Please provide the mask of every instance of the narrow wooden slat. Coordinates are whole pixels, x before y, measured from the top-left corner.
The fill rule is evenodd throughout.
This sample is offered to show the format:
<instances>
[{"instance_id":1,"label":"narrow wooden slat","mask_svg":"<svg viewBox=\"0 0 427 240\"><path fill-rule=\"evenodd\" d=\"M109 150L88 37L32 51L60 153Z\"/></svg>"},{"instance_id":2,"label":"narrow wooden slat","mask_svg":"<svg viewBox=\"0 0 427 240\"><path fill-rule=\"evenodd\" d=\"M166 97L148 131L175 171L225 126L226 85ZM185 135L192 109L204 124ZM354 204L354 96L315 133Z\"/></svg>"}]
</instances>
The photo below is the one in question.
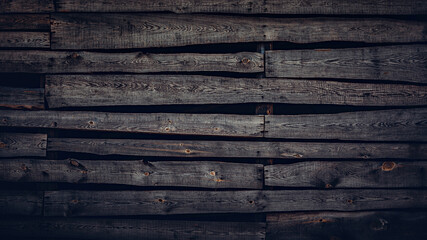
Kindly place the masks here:
<instances>
[{"instance_id":1,"label":"narrow wooden slat","mask_svg":"<svg viewBox=\"0 0 427 240\"><path fill-rule=\"evenodd\" d=\"M67 107L110 106L143 105L188 104L231 104L260 102L267 103L318 104L353 105L372 106L396 106L427 105L427 86L384 84L351 83L327 81L280 79L254 79L214 77L210 76L180 75L48 75L46 79L46 98L50 108Z\"/></svg>"},{"instance_id":2,"label":"narrow wooden slat","mask_svg":"<svg viewBox=\"0 0 427 240\"><path fill-rule=\"evenodd\" d=\"M6 15L1 15L0 20L0 30L37 30L44 31L42 30L50 31L50 18L48 14L8 14Z\"/></svg>"},{"instance_id":3,"label":"narrow wooden slat","mask_svg":"<svg viewBox=\"0 0 427 240\"><path fill-rule=\"evenodd\" d=\"M46 32L0 32L0 48L50 48L50 33Z\"/></svg>"},{"instance_id":4,"label":"narrow wooden slat","mask_svg":"<svg viewBox=\"0 0 427 240\"><path fill-rule=\"evenodd\" d=\"M324 1L310 0L306 1L294 0L268 0L264 1L242 0L237 1L223 0L200 0L196 2L189 0L155 0L149 1L129 0L124 4L117 0L93 0L89 1L83 0L57 0L58 11L63 12L149 12L168 11L178 13L195 13L199 12L220 13L274 14L338 14L389 15L394 14L398 15L427 14L427 8L422 0L383 0L379 1L361 0L330 0Z\"/></svg>"},{"instance_id":5,"label":"narrow wooden slat","mask_svg":"<svg viewBox=\"0 0 427 240\"><path fill-rule=\"evenodd\" d=\"M268 212L297 211L323 210L354 211L374 209L407 208L427 208L427 190L401 190L359 189L357 190L292 190L262 191L255 190L249 191L169 191L165 190L153 191L55 191L45 192L44 207L44 216L103 216L134 215L159 215L205 213L245 213Z\"/></svg>"},{"instance_id":6,"label":"narrow wooden slat","mask_svg":"<svg viewBox=\"0 0 427 240\"><path fill-rule=\"evenodd\" d=\"M423 230L427 224L427 213L423 211L419 212L385 211L377 212L330 212L308 213L291 213L271 214L267 215L267 239L305 240L332 239L343 239L364 240L368 239L389 240L414 239L420 240L427 238L427 232Z\"/></svg>"},{"instance_id":7,"label":"narrow wooden slat","mask_svg":"<svg viewBox=\"0 0 427 240\"><path fill-rule=\"evenodd\" d=\"M0 13L39 13L52 12L55 10L54 7L53 0L0 0Z\"/></svg>"},{"instance_id":8,"label":"narrow wooden slat","mask_svg":"<svg viewBox=\"0 0 427 240\"><path fill-rule=\"evenodd\" d=\"M423 161L415 162L394 162L390 161L382 162L340 161L334 162L315 161L311 162L302 162L291 164L282 164L265 166L265 186L300 187L333 188L406 188L427 187L427 162Z\"/></svg>"},{"instance_id":9,"label":"narrow wooden slat","mask_svg":"<svg viewBox=\"0 0 427 240\"><path fill-rule=\"evenodd\" d=\"M151 162L145 161L101 160L51 160L29 159L4 159L0 161L0 181L15 182L51 182L74 183L119 184L142 186L164 186L187 187L218 188L235 188L262 189L263 185L263 165L257 164L251 164L201 161L194 162L176 161L169 161Z\"/></svg>"},{"instance_id":10,"label":"narrow wooden slat","mask_svg":"<svg viewBox=\"0 0 427 240\"><path fill-rule=\"evenodd\" d=\"M255 52L247 52L228 54L200 54L192 53L170 54L145 54L140 52L126 53L75 52L37 51L38 50L26 51L12 51L4 50L0 52L0 72L50 73L81 73L104 72L122 72L135 73L158 72L184 72L213 71L236 72L245 72L247 73L264 71L263 55Z\"/></svg>"},{"instance_id":11,"label":"narrow wooden slat","mask_svg":"<svg viewBox=\"0 0 427 240\"><path fill-rule=\"evenodd\" d=\"M427 109L421 108L417 109L401 109L353 112L349 112L334 114L317 114L295 115L265 115L265 137L272 138L307 139L328 139L351 140L380 141L424 141L427 134L427 123L426 119L427 113Z\"/></svg>"},{"instance_id":12,"label":"narrow wooden slat","mask_svg":"<svg viewBox=\"0 0 427 240\"><path fill-rule=\"evenodd\" d=\"M427 49L427 45L402 45L398 46L389 46L358 48L342 49L293 50L277 51L266 51L266 77L325 78L335 78L381 80L390 80L427 83Z\"/></svg>"},{"instance_id":13,"label":"narrow wooden slat","mask_svg":"<svg viewBox=\"0 0 427 240\"><path fill-rule=\"evenodd\" d=\"M23 191L18 191L2 190L0 193L0 215L29 215L38 216L42 214L43 204L43 192Z\"/></svg>"},{"instance_id":14,"label":"narrow wooden slat","mask_svg":"<svg viewBox=\"0 0 427 240\"><path fill-rule=\"evenodd\" d=\"M4 107L16 109L22 109L20 108L29 109L44 109L44 89L36 88L38 89L30 88L20 88L0 87L0 107Z\"/></svg>"},{"instance_id":15,"label":"narrow wooden slat","mask_svg":"<svg viewBox=\"0 0 427 240\"><path fill-rule=\"evenodd\" d=\"M0 232L3 236L40 238L47 239L53 238L60 239L68 238L77 239L116 239L131 240L148 239L153 240L166 239L235 239L261 240L265 239L265 232L266 224L262 222L234 222L190 221L157 220L124 219L82 218L23 218L15 219L0 220Z\"/></svg>"},{"instance_id":16,"label":"narrow wooden slat","mask_svg":"<svg viewBox=\"0 0 427 240\"><path fill-rule=\"evenodd\" d=\"M353 19L343 18L305 19L293 18L269 18L203 15L151 14L52 14L52 49L115 49L186 46L187 45L229 43L272 41L287 41L297 43L306 43L332 41L350 41L374 43L393 42L421 42L427 40L427 36L424 30L426 26L424 22L384 19L357 18Z\"/></svg>"},{"instance_id":17,"label":"narrow wooden slat","mask_svg":"<svg viewBox=\"0 0 427 240\"><path fill-rule=\"evenodd\" d=\"M263 125L264 120L263 116L214 114L186 114L164 113L120 113L72 111L25 111L5 110L0 112L0 126L36 128L49 128L79 130L124 132L154 133L169 134L200 135L233 136L249 137L262 137Z\"/></svg>"},{"instance_id":18,"label":"narrow wooden slat","mask_svg":"<svg viewBox=\"0 0 427 240\"><path fill-rule=\"evenodd\" d=\"M32 156L36 156L45 157L46 153L47 135L45 134L38 134L16 133L0 133L0 157L15 157Z\"/></svg>"},{"instance_id":19,"label":"narrow wooden slat","mask_svg":"<svg viewBox=\"0 0 427 240\"><path fill-rule=\"evenodd\" d=\"M53 151L74 152L87 153L101 155L124 155L145 156L168 157L207 157L230 158L272 158L295 159L305 159L322 158L331 159L335 158L348 159L376 159L380 158L389 159L427 159L427 144L371 143L330 143L308 142L264 142L242 141L226 141L160 140L130 139L97 139L75 138L48 138L48 150Z\"/></svg>"}]
</instances>

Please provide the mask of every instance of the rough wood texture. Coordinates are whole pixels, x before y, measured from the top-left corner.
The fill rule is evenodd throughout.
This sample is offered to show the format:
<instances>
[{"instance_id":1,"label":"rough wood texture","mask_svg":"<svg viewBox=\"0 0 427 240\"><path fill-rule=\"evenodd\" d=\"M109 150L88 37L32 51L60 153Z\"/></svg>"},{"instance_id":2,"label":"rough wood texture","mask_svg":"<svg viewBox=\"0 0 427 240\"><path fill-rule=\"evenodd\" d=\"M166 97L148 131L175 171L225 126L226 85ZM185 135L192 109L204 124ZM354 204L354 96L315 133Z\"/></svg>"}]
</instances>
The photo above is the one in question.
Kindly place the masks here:
<instances>
[{"instance_id":1,"label":"rough wood texture","mask_svg":"<svg viewBox=\"0 0 427 240\"><path fill-rule=\"evenodd\" d=\"M79 130L125 132L154 133L167 134L202 135L231 136L250 137L262 137L264 121L263 116L214 114L186 114L164 113L120 113L72 111L24 111L5 110L0 112L0 126L38 128L49 128Z\"/></svg>"},{"instance_id":2,"label":"rough wood texture","mask_svg":"<svg viewBox=\"0 0 427 240\"><path fill-rule=\"evenodd\" d=\"M263 165L255 164L217 162L199 161L195 162L175 161L163 161L157 162L139 161L107 160L77 160L73 159L63 160L16 159L4 159L0 161L0 181L15 182L48 182L83 183L108 184L120 184L140 186L164 186L187 187L218 188L235 188L262 189L263 185Z\"/></svg>"},{"instance_id":3,"label":"rough wood texture","mask_svg":"<svg viewBox=\"0 0 427 240\"><path fill-rule=\"evenodd\" d=\"M200 54L192 53L170 54L145 54L140 52L124 53L79 52L67 52L45 51L12 51L4 50L0 52L0 72L52 73L82 73L105 72L121 72L136 73L159 72L188 72L211 71L238 72L245 72L247 73L264 71L264 66L263 55L255 52L247 52L228 54Z\"/></svg>"},{"instance_id":4,"label":"rough wood texture","mask_svg":"<svg viewBox=\"0 0 427 240\"><path fill-rule=\"evenodd\" d=\"M2 190L0 193L0 215L32 215L37 216L42 214L43 204L43 192L21 191Z\"/></svg>"},{"instance_id":5,"label":"rough wood texture","mask_svg":"<svg viewBox=\"0 0 427 240\"><path fill-rule=\"evenodd\" d=\"M1 15L0 20L0 30L43 30L50 31L50 18L48 14L8 14L6 15Z\"/></svg>"},{"instance_id":6,"label":"rough wood texture","mask_svg":"<svg viewBox=\"0 0 427 240\"><path fill-rule=\"evenodd\" d=\"M0 87L0 107L4 107L16 109L44 109L44 89L38 88L20 88Z\"/></svg>"},{"instance_id":7,"label":"rough wood texture","mask_svg":"<svg viewBox=\"0 0 427 240\"><path fill-rule=\"evenodd\" d=\"M46 32L0 32L0 48L50 48L50 33Z\"/></svg>"},{"instance_id":8,"label":"rough wood texture","mask_svg":"<svg viewBox=\"0 0 427 240\"><path fill-rule=\"evenodd\" d=\"M3 236L18 237L25 237L49 239L53 238L58 239L70 238L77 239L114 239L133 240L148 239L152 240L165 239L203 239L207 240L226 239L234 239L261 240L265 239L265 223L257 222L223 222L201 221L184 221L162 220L119 219L85 218L21 218L19 219L8 219L0 220L0 232Z\"/></svg>"},{"instance_id":9,"label":"rough wood texture","mask_svg":"<svg viewBox=\"0 0 427 240\"><path fill-rule=\"evenodd\" d=\"M374 1L368 0L329 0L325 1L311 0L306 1L296 0L266 0L262 1L244 0L201 0L197 1L187 0L154 0L150 1L128 0L125 5L121 1L115 0L94 0L90 1L82 0L57 0L57 5L58 11L63 12L151 12L166 11L178 13L195 13L200 12L219 13L264 14L352 14L375 15L400 15L423 14L427 14L427 8L423 0L378 0Z\"/></svg>"},{"instance_id":10,"label":"rough wood texture","mask_svg":"<svg viewBox=\"0 0 427 240\"><path fill-rule=\"evenodd\" d=\"M396 106L427 105L427 86L384 84L351 83L327 81L280 79L271 79L231 78L188 75L184 76L176 75L48 75L46 79L46 97L49 108L68 107L150 105L185 104L229 104L263 102L268 103L315 104L356 105L369 106Z\"/></svg>"},{"instance_id":11,"label":"rough wood texture","mask_svg":"<svg viewBox=\"0 0 427 240\"><path fill-rule=\"evenodd\" d=\"M153 215L203 213L244 213L321 210L352 211L375 209L406 208L427 208L427 190L381 190L359 189L357 190L308 190L246 191L140 191L55 191L45 192L44 207L44 216L103 216L134 215Z\"/></svg>"},{"instance_id":12,"label":"rough wood texture","mask_svg":"<svg viewBox=\"0 0 427 240\"><path fill-rule=\"evenodd\" d=\"M271 214L267 215L267 239L306 240L337 239L362 240L370 239L387 240L395 240L408 239L421 240L427 238L427 232L423 230L427 224L427 212L406 212L398 211L394 212L388 211L384 212L331 212L309 213L293 213Z\"/></svg>"},{"instance_id":13,"label":"rough wood texture","mask_svg":"<svg viewBox=\"0 0 427 240\"><path fill-rule=\"evenodd\" d=\"M299 19L291 18L287 19L279 18L260 18L236 16L190 15L162 14L86 14L52 14L52 49L116 49L162 47L170 47L203 44L233 43L271 41L286 41L298 43L304 43L334 41L350 41L374 43L391 42L421 42L427 40L427 36L425 32L426 24L422 22L385 19L377 19L361 18L353 19L343 18L317 19L303 18Z\"/></svg>"},{"instance_id":14,"label":"rough wood texture","mask_svg":"<svg viewBox=\"0 0 427 240\"><path fill-rule=\"evenodd\" d=\"M0 157L15 157L32 156L36 156L45 157L46 153L47 135L45 134L38 134L16 133L0 133Z\"/></svg>"},{"instance_id":15,"label":"rough wood texture","mask_svg":"<svg viewBox=\"0 0 427 240\"><path fill-rule=\"evenodd\" d=\"M417 109L400 109L373 111L349 112L334 114L317 114L295 115L265 115L265 131L264 136L270 138L307 139L328 139L351 140L378 141L424 141L427 134L427 122L425 117L427 116L427 109L423 108Z\"/></svg>"},{"instance_id":16,"label":"rough wood texture","mask_svg":"<svg viewBox=\"0 0 427 240\"><path fill-rule=\"evenodd\" d=\"M53 0L0 0L0 13L37 13L52 12L55 10L54 7Z\"/></svg>"},{"instance_id":17,"label":"rough wood texture","mask_svg":"<svg viewBox=\"0 0 427 240\"><path fill-rule=\"evenodd\" d=\"M53 151L74 152L87 153L101 155L124 155L145 156L168 157L207 157L230 158L272 158L295 159L305 159L322 158L331 159L335 158L360 159L376 159L380 158L389 159L427 159L427 144L421 144L417 143L409 144L381 143L330 143L308 142L264 142L242 141L226 141L160 140L128 139L96 139L74 138L48 138L48 150Z\"/></svg>"},{"instance_id":18,"label":"rough wood texture","mask_svg":"<svg viewBox=\"0 0 427 240\"><path fill-rule=\"evenodd\" d=\"M427 162L423 161L415 162L397 162L387 161L383 162L339 161L335 162L315 161L309 162L302 162L291 164L269 165L265 167L265 186L300 187L333 188L406 188L427 187Z\"/></svg>"},{"instance_id":19,"label":"rough wood texture","mask_svg":"<svg viewBox=\"0 0 427 240\"><path fill-rule=\"evenodd\" d=\"M374 80L390 80L427 83L427 49L427 45L402 45L398 46L389 46L358 48L340 49L295 50L275 51L266 51L266 77L314 78L365 79Z\"/></svg>"}]
</instances>

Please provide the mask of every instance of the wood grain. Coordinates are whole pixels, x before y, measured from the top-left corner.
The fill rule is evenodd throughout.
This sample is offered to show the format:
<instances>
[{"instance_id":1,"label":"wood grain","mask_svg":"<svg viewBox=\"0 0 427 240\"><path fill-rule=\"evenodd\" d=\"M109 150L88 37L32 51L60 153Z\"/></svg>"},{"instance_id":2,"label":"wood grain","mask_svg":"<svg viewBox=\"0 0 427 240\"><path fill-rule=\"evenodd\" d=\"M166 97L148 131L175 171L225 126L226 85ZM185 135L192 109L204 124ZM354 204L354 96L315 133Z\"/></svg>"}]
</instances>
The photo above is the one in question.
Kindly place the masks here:
<instances>
[{"instance_id":1,"label":"wood grain","mask_svg":"<svg viewBox=\"0 0 427 240\"><path fill-rule=\"evenodd\" d=\"M26 215L37 216L42 215L43 207L43 192L25 191L20 191L2 190L0 193L0 216L9 215Z\"/></svg>"},{"instance_id":2,"label":"wood grain","mask_svg":"<svg viewBox=\"0 0 427 240\"><path fill-rule=\"evenodd\" d=\"M44 89L38 88L20 88L0 87L0 107L4 107L16 109L44 109Z\"/></svg>"},{"instance_id":3,"label":"wood grain","mask_svg":"<svg viewBox=\"0 0 427 240\"><path fill-rule=\"evenodd\" d=\"M208 44L277 41L284 41L298 43L305 43L335 41L349 41L373 43L394 42L400 43L405 42L422 42L427 40L427 36L425 32L426 24L422 22L387 19L353 18L267 18L236 16L153 14L148 13L140 14L119 14L115 13L103 14L59 14L52 14L52 49L124 49L158 47L172 47L203 44Z\"/></svg>"},{"instance_id":4,"label":"wood grain","mask_svg":"<svg viewBox=\"0 0 427 240\"><path fill-rule=\"evenodd\" d=\"M427 45L401 45L399 46L389 46L358 48L340 49L291 50L281 51L266 51L266 77L311 78L361 79L376 80L387 80L404 81L422 83L426 83L427 75Z\"/></svg>"},{"instance_id":5,"label":"wood grain","mask_svg":"<svg viewBox=\"0 0 427 240\"><path fill-rule=\"evenodd\" d=\"M0 157L30 157L28 156L46 157L47 134L39 134L17 133L0 133Z\"/></svg>"},{"instance_id":6,"label":"wood grain","mask_svg":"<svg viewBox=\"0 0 427 240\"><path fill-rule=\"evenodd\" d=\"M55 10L54 7L53 0L0 0L0 13L39 13L52 12Z\"/></svg>"},{"instance_id":7,"label":"wood grain","mask_svg":"<svg viewBox=\"0 0 427 240\"><path fill-rule=\"evenodd\" d=\"M5 14L0 16L0 30L29 30L50 31L50 19L49 14Z\"/></svg>"},{"instance_id":8,"label":"wood grain","mask_svg":"<svg viewBox=\"0 0 427 240\"><path fill-rule=\"evenodd\" d=\"M50 48L50 33L46 32L0 32L0 48Z\"/></svg>"}]
</instances>

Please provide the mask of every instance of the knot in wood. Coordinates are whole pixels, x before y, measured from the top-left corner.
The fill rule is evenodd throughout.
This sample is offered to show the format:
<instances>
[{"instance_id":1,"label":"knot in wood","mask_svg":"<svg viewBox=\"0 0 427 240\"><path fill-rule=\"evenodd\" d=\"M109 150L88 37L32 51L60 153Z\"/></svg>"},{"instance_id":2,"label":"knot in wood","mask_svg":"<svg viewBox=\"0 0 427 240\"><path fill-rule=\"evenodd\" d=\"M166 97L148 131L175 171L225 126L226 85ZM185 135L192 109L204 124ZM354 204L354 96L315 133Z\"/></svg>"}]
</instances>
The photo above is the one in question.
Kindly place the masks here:
<instances>
[{"instance_id":1,"label":"knot in wood","mask_svg":"<svg viewBox=\"0 0 427 240\"><path fill-rule=\"evenodd\" d=\"M70 160L70 164L77 167L79 166L79 163L78 162L74 160Z\"/></svg>"},{"instance_id":2,"label":"knot in wood","mask_svg":"<svg viewBox=\"0 0 427 240\"><path fill-rule=\"evenodd\" d=\"M332 185L328 183L328 184L325 185L325 188L332 188L333 186Z\"/></svg>"},{"instance_id":3,"label":"knot in wood","mask_svg":"<svg viewBox=\"0 0 427 240\"><path fill-rule=\"evenodd\" d=\"M74 199L70 201L72 202L70 203L77 204L79 201L75 199Z\"/></svg>"},{"instance_id":4,"label":"knot in wood","mask_svg":"<svg viewBox=\"0 0 427 240\"><path fill-rule=\"evenodd\" d=\"M0 142L0 148L5 148L6 146L7 145L3 142Z\"/></svg>"},{"instance_id":5,"label":"knot in wood","mask_svg":"<svg viewBox=\"0 0 427 240\"><path fill-rule=\"evenodd\" d=\"M381 169L384 171L391 171L396 167L396 163L392 162L384 162L382 165Z\"/></svg>"},{"instance_id":6,"label":"knot in wood","mask_svg":"<svg viewBox=\"0 0 427 240\"><path fill-rule=\"evenodd\" d=\"M250 204L254 204L256 202L252 200L249 201Z\"/></svg>"},{"instance_id":7,"label":"knot in wood","mask_svg":"<svg viewBox=\"0 0 427 240\"><path fill-rule=\"evenodd\" d=\"M158 202L164 203L166 201L164 199L160 199L159 197Z\"/></svg>"},{"instance_id":8,"label":"knot in wood","mask_svg":"<svg viewBox=\"0 0 427 240\"><path fill-rule=\"evenodd\" d=\"M192 153L191 152L191 150L189 149L185 149L185 153L188 154Z\"/></svg>"},{"instance_id":9,"label":"knot in wood","mask_svg":"<svg viewBox=\"0 0 427 240\"><path fill-rule=\"evenodd\" d=\"M244 64L246 64L250 63L250 59L246 58L244 58L240 61Z\"/></svg>"},{"instance_id":10,"label":"knot in wood","mask_svg":"<svg viewBox=\"0 0 427 240\"><path fill-rule=\"evenodd\" d=\"M211 171L210 174L211 176L215 176L216 174L216 172L215 171Z\"/></svg>"},{"instance_id":11,"label":"knot in wood","mask_svg":"<svg viewBox=\"0 0 427 240\"><path fill-rule=\"evenodd\" d=\"M149 176L151 174L149 172L145 172L144 174L145 176Z\"/></svg>"},{"instance_id":12,"label":"knot in wood","mask_svg":"<svg viewBox=\"0 0 427 240\"><path fill-rule=\"evenodd\" d=\"M74 59L75 59L79 57L80 56L76 53L74 53L70 56Z\"/></svg>"},{"instance_id":13,"label":"knot in wood","mask_svg":"<svg viewBox=\"0 0 427 240\"><path fill-rule=\"evenodd\" d=\"M51 127L57 127L57 122L52 122L51 125Z\"/></svg>"}]
</instances>

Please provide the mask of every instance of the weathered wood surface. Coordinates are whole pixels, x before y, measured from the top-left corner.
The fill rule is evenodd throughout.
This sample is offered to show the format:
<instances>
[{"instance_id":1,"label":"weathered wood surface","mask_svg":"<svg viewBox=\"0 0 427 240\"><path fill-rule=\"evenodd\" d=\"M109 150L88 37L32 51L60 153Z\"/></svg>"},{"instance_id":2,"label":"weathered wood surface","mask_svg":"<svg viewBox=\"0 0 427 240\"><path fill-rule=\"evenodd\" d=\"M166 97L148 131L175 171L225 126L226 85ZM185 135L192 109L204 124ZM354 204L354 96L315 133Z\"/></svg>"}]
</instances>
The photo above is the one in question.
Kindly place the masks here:
<instances>
[{"instance_id":1,"label":"weathered wood surface","mask_svg":"<svg viewBox=\"0 0 427 240\"><path fill-rule=\"evenodd\" d=\"M235 188L262 189L263 185L263 165L253 164L200 161L195 162L177 161L167 161L151 162L139 160L140 161L106 160L77 160L73 159L61 160L17 159L4 159L0 161L0 181L13 182L51 182L74 183L119 184L142 186L163 186L186 187L219 188Z\"/></svg>"},{"instance_id":2,"label":"weathered wood surface","mask_svg":"<svg viewBox=\"0 0 427 240\"><path fill-rule=\"evenodd\" d=\"M423 211L419 212L385 211L379 212L330 212L308 213L291 213L271 214L267 215L267 234L266 239L307 240L336 239L363 240L369 239L388 240L395 240L408 239L421 240L427 238L427 232L423 230L427 224L427 213Z\"/></svg>"},{"instance_id":3,"label":"weathered wood surface","mask_svg":"<svg viewBox=\"0 0 427 240\"><path fill-rule=\"evenodd\" d=\"M267 77L311 78L361 79L378 80L390 80L427 83L427 49L427 45L402 45L398 46L367 47L363 48L335 49L295 50L273 51L267 51L265 67Z\"/></svg>"},{"instance_id":4,"label":"weathered wood surface","mask_svg":"<svg viewBox=\"0 0 427 240\"><path fill-rule=\"evenodd\" d=\"M101 155L123 155L144 156L167 157L194 157L243 158L271 158L294 159L334 159L338 158L343 159L377 159L381 158L388 159L427 159L427 144L414 143L410 144L390 143L333 143L311 142L270 142L236 141L168 140L122 139L99 139L77 138L48 138L48 151L55 151L87 153Z\"/></svg>"},{"instance_id":5,"label":"weathered wood surface","mask_svg":"<svg viewBox=\"0 0 427 240\"><path fill-rule=\"evenodd\" d=\"M0 157L16 157L31 156L35 156L46 157L47 134L38 134L16 133L0 133Z\"/></svg>"},{"instance_id":6,"label":"weathered wood surface","mask_svg":"<svg viewBox=\"0 0 427 240\"><path fill-rule=\"evenodd\" d=\"M0 32L0 48L50 48L50 33L46 32Z\"/></svg>"},{"instance_id":7,"label":"weathered wood surface","mask_svg":"<svg viewBox=\"0 0 427 240\"><path fill-rule=\"evenodd\" d=\"M223 222L201 221L148 220L134 219L113 219L91 218L22 218L18 219L0 219L0 232L3 236L18 237L27 237L49 239L53 238L60 239L68 238L79 239L120 239L129 240L150 239L154 240L163 239L210 239L214 240L219 239L236 239L261 240L265 239L266 224L262 222Z\"/></svg>"},{"instance_id":8,"label":"weathered wood surface","mask_svg":"<svg viewBox=\"0 0 427 240\"><path fill-rule=\"evenodd\" d=\"M171 47L202 44L235 43L270 41L285 41L297 43L305 43L335 41L349 41L375 43L390 42L421 42L427 40L427 36L425 32L426 24L422 22L385 19L356 18L358 19L338 18L311 19L307 18L261 18L233 16L195 15L155 14L83 14L52 14L52 49L116 49L162 47Z\"/></svg>"},{"instance_id":9,"label":"weathered wood surface","mask_svg":"<svg viewBox=\"0 0 427 240\"><path fill-rule=\"evenodd\" d=\"M350 83L342 82L307 80L276 79L228 78L221 77L186 75L48 75L46 79L46 97L49 108L68 107L109 106L152 105L183 104L227 104L250 103L258 102L263 103L319 104L353 105L372 106L398 106L427 105L427 86L383 84Z\"/></svg>"},{"instance_id":10,"label":"weathered wood surface","mask_svg":"<svg viewBox=\"0 0 427 240\"><path fill-rule=\"evenodd\" d=\"M42 128L48 128L78 130L124 132L155 133L164 134L203 135L229 136L252 137L262 137L262 133L264 125L264 116L246 115L210 114L187 114L165 113L120 113L98 112L72 111L26 111L4 110L0 112L0 126L11 127Z\"/></svg>"},{"instance_id":11,"label":"weathered wood surface","mask_svg":"<svg viewBox=\"0 0 427 240\"><path fill-rule=\"evenodd\" d=\"M50 18L48 14L5 14L0 16L0 30L40 30L40 31L44 30L49 31L50 29Z\"/></svg>"},{"instance_id":12,"label":"weathered wood surface","mask_svg":"<svg viewBox=\"0 0 427 240\"><path fill-rule=\"evenodd\" d=\"M0 13L39 13L52 12L55 10L53 0L0 0Z\"/></svg>"},{"instance_id":13,"label":"weathered wood surface","mask_svg":"<svg viewBox=\"0 0 427 240\"><path fill-rule=\"evenodd\" d=\"M265 131L264 136L270 138L305 139L328 139L351 140L378 141L425 141L427 133L427 123L426 119L427 113L427 109L423 108L417 109L400 109L371 111L349 112L334 114L315 114L293 115L265 115Z\"/></svg>"},{"instance_id":14,"label":"weathered wood surface","mask_svg":"<svg viewBox=\"0 0 427 240\"><path fill-rule=\"evenodd\" d=\"M375 1L367 0L329 0L325 1L311 0L306 1L296 0L269 0L263 1L243 0L201 0L197 1L185 0L154 0L150 1L128 0L125 5L121 1L115 0L94 0L90 1L82 0L58 0L56 2L58 11L63 12L154 12L165 11L177 13L196 13L200 12L213 13L268 14L352 14L375 15L400 15L423 14L427 14L427 8L423 0L379 0Z\"/></svg>"},{"instance_id":15,"label":"weathered wood surface","mask_svg":"<svg viewBox=\"0 0 427 240\"><path fill-rule=\"evenodd\" d=\"M317 161L312 161L308 162L302 162L290 164L269 165L265 167L265 186L300 187L333 188L406 188L427 187L427 162L423 161L413 162L397 162L387 161L383 162L359 161L339 161L335 162Z\"/></svg>"},{"instance_id":16,"label":"weathered wood surface","mask_svg":"<svg viewBox=\"0 0 427 240\"><path fill-rule=\"evenodd\" d=\"M227 54L202 54L192 53L170 54L145 54L141 52L123 53L80 52L39 51L35 50L29 51L16 51L2 50L0 53L0 72L50 73L78 73L111 72L143 73L152 72L189 72L212 71L237 72L243 72L247 73L264 71L264 66L263 55L255 52L247 52Z\"/></svg>"},{"instance_id":17,"label":"weathered wood surface","mask_svg":"<svg viewBox=\"0 0 427 240\"><path fill-rule=\"evenodd\" d=\"M29 109L44 109L44 89L38 88L18 88L4 87L0 87L0 107L4 107L16 109L22 109L20 108Z\"/></svg>"},{"instance_id":18,"label":"weathered wood surface","mask_svg":"<svg viewBox=\"0 0 427 240\"><path fill-rule=\"evenodd\" d=\"M20 191L2 190L0 193L0 215L32 215L37 216L42 215L43 207L43 192L25 191Z\"/></svg>"}]
</instances>

